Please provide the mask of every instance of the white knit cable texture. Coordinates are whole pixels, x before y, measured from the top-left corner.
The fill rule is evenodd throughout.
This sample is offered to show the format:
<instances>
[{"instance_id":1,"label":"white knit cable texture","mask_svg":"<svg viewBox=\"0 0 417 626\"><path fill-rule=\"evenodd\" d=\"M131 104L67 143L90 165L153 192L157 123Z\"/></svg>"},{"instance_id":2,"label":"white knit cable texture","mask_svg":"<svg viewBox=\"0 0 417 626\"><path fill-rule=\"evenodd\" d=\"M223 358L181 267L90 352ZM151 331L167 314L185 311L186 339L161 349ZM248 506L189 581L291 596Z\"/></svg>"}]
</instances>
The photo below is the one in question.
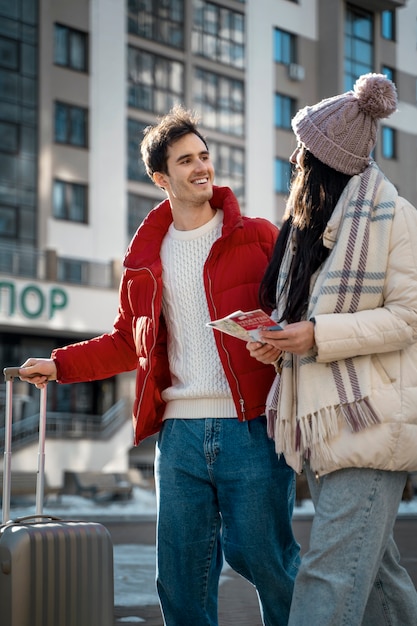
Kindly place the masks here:
<instances>
[{"instance_id":1,"label":"white knit cable texture","mask_svg":"<svg viewBox=\"0 0 417 626\"><path fill-rule=\"evenodd\" d=\"M221 234L223 212L218 211L215 217L202 227L189 231L178 231L171 227L164 240L161 250L163 269L163 313L168 327L168 353L173 385L163 392L163 398L168 403L165 417L236 417L236 411L231 398L231 392L220 361L212 330L205 325L210 319L203 282L203 268L212 245Z\"/></svg>"}]
</instances>

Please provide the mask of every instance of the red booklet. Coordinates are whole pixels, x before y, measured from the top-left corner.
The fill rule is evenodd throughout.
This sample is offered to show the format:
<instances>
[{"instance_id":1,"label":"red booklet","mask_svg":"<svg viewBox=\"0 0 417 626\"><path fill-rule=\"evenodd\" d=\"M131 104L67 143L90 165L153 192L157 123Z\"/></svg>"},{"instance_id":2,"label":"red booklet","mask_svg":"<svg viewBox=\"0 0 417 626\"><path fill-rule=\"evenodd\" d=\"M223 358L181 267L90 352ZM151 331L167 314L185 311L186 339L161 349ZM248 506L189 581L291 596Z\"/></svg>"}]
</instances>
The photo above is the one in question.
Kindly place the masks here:
<instances>
[{"instance_id":1,"label":"red booklet","mask_svg":"<svg viewBox=\"0 0 417 626\"><path fill-rule=\"evenodd\" d=\"M236 311L221 319L215 320L207 323L208 326L225 333L246 341L260 341L259 336L259 330L267 327L271 330L281 330L282 327L260 308L255 310L246 312L242 311Z\"/></svg>"}]
</instances>

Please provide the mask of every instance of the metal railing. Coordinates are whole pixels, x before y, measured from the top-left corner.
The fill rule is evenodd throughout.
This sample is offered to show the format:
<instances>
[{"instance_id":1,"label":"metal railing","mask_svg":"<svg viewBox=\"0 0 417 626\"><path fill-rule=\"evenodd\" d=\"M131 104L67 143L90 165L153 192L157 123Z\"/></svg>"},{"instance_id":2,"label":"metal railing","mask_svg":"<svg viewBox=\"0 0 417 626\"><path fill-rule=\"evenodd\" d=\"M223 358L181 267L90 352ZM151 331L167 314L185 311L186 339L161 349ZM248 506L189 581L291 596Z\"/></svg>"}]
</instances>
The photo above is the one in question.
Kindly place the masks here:
<instances>
[{"instance_id":1,"label":"metal railing","mask_svg":"<svg viewBox=\"0 0 417 626\"><path fill-rule=\"evenodd\" d=\"M18 246L2 242L0 248L0 272L13 276L44 279L46 278L46 258L43 252L27 246Z\"/></svg>"},{"instance_id":2,"label":"metal railing","mask_svg":"<svg viewBox=\"0 0 417 626\"><path fill-rule=\"evenodd\" d=\"M128 419L127 404L123 398L114 405L103 415L81 414L55 412L47 411L46 434L47 438L66 439L91 439L108 440L120 425ZM13 451L38 440L39 424L39 413L13 423L12 430ZM5 430L4 425L0 430L0 452L4 452Z\"/></svg>"},{"instance_id":3,"label":"metal railing","mask_svg":"<svg viewBox=\"0 0 417 626\"><path fill-rule=\"evenodd\" d=\"M95 261L83 259L63 257L58 257L55 250L40 250L26 246L1 242L0 249L0 274L5 274L9 277L30 278L40 280L46 280L99 288L117 288L120 277L120 268L117 263L111 260L107 261ZM74 263L79 265L82 271L73 273L64 271L69 263Z\"/></svg>"}]
</instances>

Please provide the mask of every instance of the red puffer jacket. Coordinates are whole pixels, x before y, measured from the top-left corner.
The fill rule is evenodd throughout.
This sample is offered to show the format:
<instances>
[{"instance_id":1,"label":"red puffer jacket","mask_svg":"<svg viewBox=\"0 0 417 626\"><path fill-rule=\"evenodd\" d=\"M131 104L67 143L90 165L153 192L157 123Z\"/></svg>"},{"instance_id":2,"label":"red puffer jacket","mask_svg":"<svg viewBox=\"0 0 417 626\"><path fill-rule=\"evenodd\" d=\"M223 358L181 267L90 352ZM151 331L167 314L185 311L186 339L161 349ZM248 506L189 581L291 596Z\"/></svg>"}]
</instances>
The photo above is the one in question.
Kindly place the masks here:
<instances>
[{"instance_id":1,"label":"red puffer jacket","mask_svg":"<svg viewBox=\"0 0 417 626\"><path fill-rule=\"evenodd\" d=\"M160 393L171 383L167 353L166 327L161 313L162 291L162 267L160 257L161 243L172 220L169 202L165 200L149 213L132 240L124 258L124 271L120 288L119 310L112 332L90 340L54 350L52 355L57 367L59 383L70 383L107 378L123 371L136 370L136 396L133 409L134 445L160 430L165 405ZM214 244L204 267L204 283L211 319L223 317L238 309L249 310L259 308L258 293L259 284L270 258L278 232L277 228L265 219L244 217L240 213L238 202L228 187L215 187L211 205L224 210L223 234ZM275 375L272 365L263 365L250 356L243 341L213 330L220 357L240 420L251 419L264 413L266 397Z\"/></svg>"}]
</instances>

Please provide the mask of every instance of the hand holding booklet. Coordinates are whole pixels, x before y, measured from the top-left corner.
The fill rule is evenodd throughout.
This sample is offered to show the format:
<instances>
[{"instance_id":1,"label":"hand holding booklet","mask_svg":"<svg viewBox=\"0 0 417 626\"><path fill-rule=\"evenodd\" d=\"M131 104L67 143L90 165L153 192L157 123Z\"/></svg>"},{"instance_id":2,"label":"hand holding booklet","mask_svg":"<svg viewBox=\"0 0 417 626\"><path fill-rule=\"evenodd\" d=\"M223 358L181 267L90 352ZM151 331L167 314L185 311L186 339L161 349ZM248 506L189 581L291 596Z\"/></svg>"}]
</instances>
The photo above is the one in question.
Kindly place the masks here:
<instances>
[{"instance_id":1,"label":"hand holding booklet","mask_svg":"<svg viewBox=\"0 0 417 626\"><path fill-rule=\"evenodd\" d=\"M209 322L206 325L220 331L246 341L260 341L259 334L260 330L267 328L270 330L280 330L283 328L260 308L255 310L246 312L238 310L223 318Z\"/></svg>"}]
</instances>

